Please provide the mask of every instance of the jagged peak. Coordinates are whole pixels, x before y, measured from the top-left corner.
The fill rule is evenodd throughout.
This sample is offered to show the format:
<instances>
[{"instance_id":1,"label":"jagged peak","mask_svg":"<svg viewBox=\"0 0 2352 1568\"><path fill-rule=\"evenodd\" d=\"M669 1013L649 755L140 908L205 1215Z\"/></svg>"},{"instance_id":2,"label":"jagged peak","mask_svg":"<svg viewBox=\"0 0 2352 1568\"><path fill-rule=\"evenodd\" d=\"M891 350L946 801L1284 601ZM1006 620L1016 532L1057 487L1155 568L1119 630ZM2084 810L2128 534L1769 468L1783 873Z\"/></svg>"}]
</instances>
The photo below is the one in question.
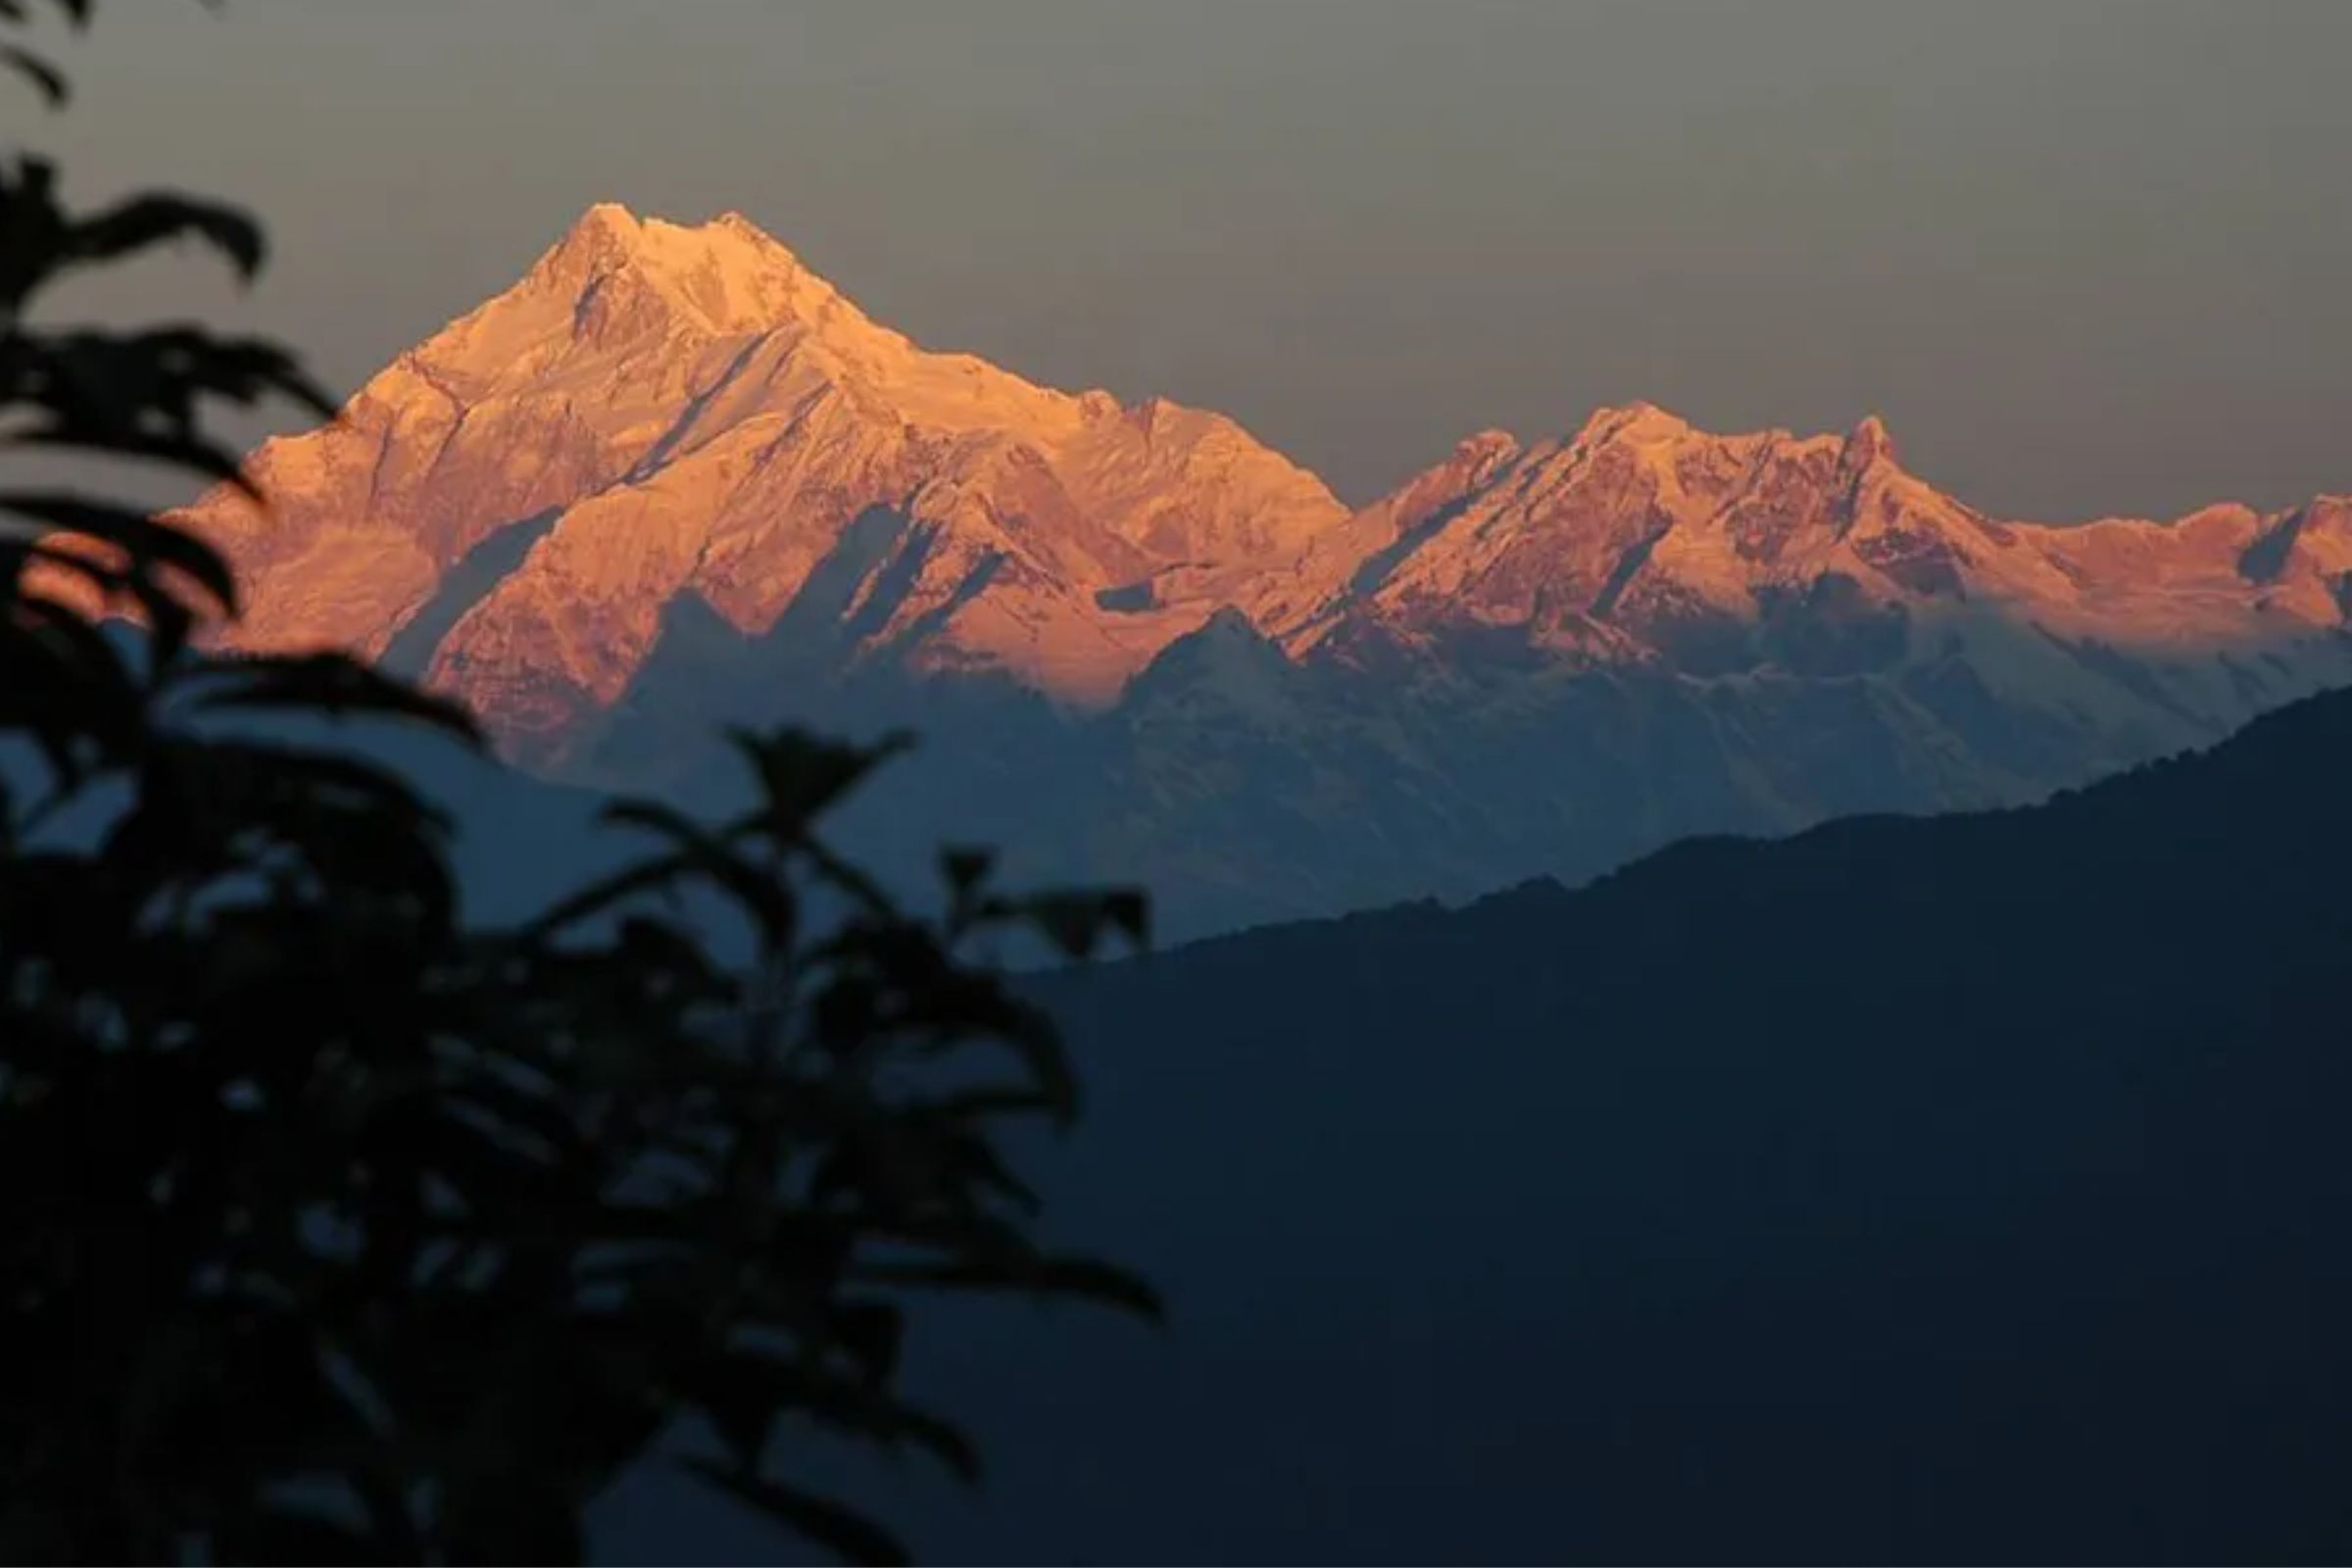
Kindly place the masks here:
<instances>
[{"instance_id":1,"label":"jagged peak","mask_svg":"<svg viewBox=\"0 0 2352 1568\"><path fill-rule=\"evenodd\" d=\"M1518 437L1511 432L1497 427L1490 427L1478 431L1458 442L1453 450L1452 461L1467 467L1515 458L1523 449Z\"/></svg>"},{"instance_id":2,"label":"jagged peak","mask_svg":"<svg viewBox=\"0 0 2352 1568\"><path fill-rule=\"evenodd\" d=\"M656 215L640 214L621 202L600 201L584 211L554 248L559 252L581 246L614 246L633 258L653 265L673 264L693 248L744 250L798 266L798 259L772 234L738 210L730 209L697 224Z\"/></svg>"},{"instance_id":3,"label":"jagged peak","mask_svg":"<svg viewBox=\"0 0 2352 1568\"><path fill-rule=\"evenodd\" d=\"M533 275L561 278L575 285L603 268L620 265L639 248L644 232L643 220L625 205L610 201L596 203L585 210L541 257Z\"/></svg>"},{"instance_id":4,"label":"jagged peak","mask_svg":"<svg viewBox=\"0 0 2352 1568\"><path fill-rule=\"evenodd\" d=\"M1407 529L1418 526L1438 511L1460 504L1473 493L1497 481L1527 451L1514 434L1490 427L1458 441L1446 459L1426 469L1375 505L1371 512L1386 514L1393 525Z\"/></svg>"},{"instance_id":5,"label":"jagged peak","mask_svg":"<svg viewBox=\"0 0 2352 1568\"><path fill-rule=\"evenodd\" d=\"M2352 494L2323 493L2312 498L2301 510L2308 523L2321 523L2330 527L2352 531Z\"/></svg>"},{"instance_id":6,"label":"jagged peak","mask_svg":"<svg viewBox=\"0 0 2352 1568\"><path fill-rule=\"evenodd\" d=\"M1457 442L1446 460L1426 471L1397 494L1400 503L1408 509L1427 502L1434 495L1452 497L1491 482L1524 455L1526 449L1514 434L1494 427L1481 430Z\"/></svg>"},{"instance_id":7,"label":"jagged peak","mask_svg":"<svg viewBox=\"0 0 2352 1568\"><path fill-rule=\"evenodd\" d=\"M682 224L660 219L647 220L646 226L656 233L685 236L699 244L758 259L760 263L805 274L808 270L797 255L772 233L737 210L730 209L699 224Z\"/></svg>"},{"instance_id":8,"label":"jagged peak","mask_svg":"<svg viewBox=\"0 0 2352 1568\"><path fill-rule=\"evenodd\" d=\"M697 224L637 213L622 203L607 201L592 205L542 259L533 276L563 292L586 292L617 274L627 274L690 309L715 330L760 330L835 314L846 303L836 288L807 269L789 248L740 212L731 210Z\"/></svg>"},{"instance_id":9,"label":"jagged peak","mask_svg":"<svg viewBox=\"0 0 2352 1568\"><path fill-rule=\"evenodd\" d=\"M1849 464L1857 468L1882 461L1899 466L1898 449L1881 415L1870 413L1857 422L1845 438L1844 453Z\"/></svg>"},{"instance_id":10,"label":"jagged peak","mask_svg":"<svg viewBox=\"0 0 2352 1568\"><path fill-rule=\"evenodd\" d=\"M1658 405L1643 399L1621 405L1604 405L1593 411L1573 438L1574 445L1595 445L1615 438L1652 441L1680 439L1696 433L1687 420Z\"/></svg>"},{"instance_id":11,"label":"jagged peak","mask_svg":"<svg viewBox=\"0 0 2352 1568\"><path fill-rule=\"evenodd\" d=\"M1702 447L1735 452L1773 449L1812 451L1835 455L1848 478L1879 468L1900 470L1899 449L1884 418L1876 413L1867 414L1845 432L1799 436L1782 427L1728 433L1700 429L1681 416L1653 403L1642 400L1597 408L1566 445L1573 452L1593 453L1612 447L1629 448L1658 462Z\"/></svg>"},{"instance_id":12,"label":"jagged peak","mask_svg":"<svg viewBox=\"0 0 2352 1568\"><path fill-rule=\"evenodd\" d=\"M763 243L778 244L774 236L738 209L727 209L710 220L709 226L726 229L749 236Z\"/></svg>"},{"instance_id":13,"label":"jagged peak","mask_svg":"<svg viewBox=\"0 0 2352 1568\"><path fill-rule=\"evenodd\" d=\"M1592 444L1621 437L1639 440L1687 439L1729 442L1767 439L1835 443L1867 456L1894 458L1895 441L1884 417L1876 412L1865 415L1842 435L1818 435L1800 438L1782 428L1738 432L1717 432L1700 429L1681 416L1645 399L1595 408L1571 438L1571 444ZM1505 431L1483 431L1469 440L1508 439Z\"/></svg>"},{"instance_id":14,"label":"jagged peak","mask_svg":"<svg viewBox=\"0 0 2352 1568\"><path fill-rule=\"evenodd\" d=\"M1083 416L1096 420L1118 419L1150 435L1162 420L1175 419L1182 420L1230 422L1212 411L1194 408L1161 394L1153 394L1126 401L1107 389L1097 387L1075 394L1073 400Z\"/></svg>"},{"instance_id":15,"label":"jagged peak","mask_svg":"<svg viewBox=\"0 0 2352 1568\"><path fill-rule=\"evenodd\" d=\"M1161 434L1163 428L1179 429L1210 419L1212 416L1178 403L1165 395L1153 394L1131 403L1122 411L1130 421L1148 436Z\"/></svg>"},{"instance_id":16,"label":"jagged peak","mask_svg":"<svg viewBox=\"0 0 2352 1568\"><path fill-rule=\"evenodd\" d=\"M590 206L573 226L572 233L605 233L619 236L632 236L641 230L643 221L627 205L614 201L601 201Z\"/></svg>"}]
</instances>

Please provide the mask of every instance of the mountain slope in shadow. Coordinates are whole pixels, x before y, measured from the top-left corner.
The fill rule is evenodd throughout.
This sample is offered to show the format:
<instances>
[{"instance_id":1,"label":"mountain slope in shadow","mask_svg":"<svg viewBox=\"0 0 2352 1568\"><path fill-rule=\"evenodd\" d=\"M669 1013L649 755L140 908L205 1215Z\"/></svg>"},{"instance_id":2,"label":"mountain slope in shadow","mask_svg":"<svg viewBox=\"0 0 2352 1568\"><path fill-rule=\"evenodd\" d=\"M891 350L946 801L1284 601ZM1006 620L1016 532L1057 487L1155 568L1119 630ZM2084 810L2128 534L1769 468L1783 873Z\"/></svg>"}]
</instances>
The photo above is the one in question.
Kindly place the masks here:
<instances>
[{"instance_id":1,"label":"mountain slope in shadow","mask_svg":"<svg viewBox=\"0 0 2352 1568\"><path fill-rule=\"evenodd\" d=\"M2026 809L1937 820L1846 820L1779 843L1687 843L1580 892L1536 884L1451 913L1430 906L1248 934L1043 983L1079 1046L1094 1097L1078 1139L1040 1161L1056 1228L1146 1267L1172 1297L1172 1333L957 1308L922 1346L914 1387L979 1421L994 1475L977 1502L894 1476L868 1494L911 1520L925 1554L961 1560L2340 1561L2352 1548L2352 1060L2343 993L2352 946L2343 781L2352 765L2352 695L2284 710L2224 745Z\"/></svg>"}]
</instances>

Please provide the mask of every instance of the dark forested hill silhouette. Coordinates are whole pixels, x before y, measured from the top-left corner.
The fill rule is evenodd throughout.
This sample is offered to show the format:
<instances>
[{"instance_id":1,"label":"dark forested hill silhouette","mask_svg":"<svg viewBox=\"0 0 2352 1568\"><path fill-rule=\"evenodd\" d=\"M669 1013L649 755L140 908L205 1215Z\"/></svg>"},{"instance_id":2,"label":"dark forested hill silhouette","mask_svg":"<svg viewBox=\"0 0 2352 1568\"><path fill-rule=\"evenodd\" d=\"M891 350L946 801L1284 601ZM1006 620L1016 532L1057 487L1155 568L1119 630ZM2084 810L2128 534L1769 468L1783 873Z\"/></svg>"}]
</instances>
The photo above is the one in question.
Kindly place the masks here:
<instances>
[{"instance_id":1,"label":"dark forested hill silhouette","mask_svg":"<svg viewBox=\"0 0 2352 1568\"><path fill-rule=\"evenodd\" d=\"M1939 819L1842 821L1780 843L1690 842L1580 892L1536 884L1450 913L1432 906L1257 932L1046 983L1093 1090L1085 1132L1048 1183L1059 1221L1124 1237L1169 1294L1176 1334L1165 1344L1060 1322L937 1344L921 1382L998 1390L997 1475L987 1513L939 1513L923 1547L938 1556L1077 1560L2341 1560L2352 1551L2352 1186L2348 772L2352 772L2352 696L2321 698L2260 721L2229 743L2025 810ZM1060 1350L1048 1382L1009 1345L1042 1331Z\"/></svg>"}]
</instances>

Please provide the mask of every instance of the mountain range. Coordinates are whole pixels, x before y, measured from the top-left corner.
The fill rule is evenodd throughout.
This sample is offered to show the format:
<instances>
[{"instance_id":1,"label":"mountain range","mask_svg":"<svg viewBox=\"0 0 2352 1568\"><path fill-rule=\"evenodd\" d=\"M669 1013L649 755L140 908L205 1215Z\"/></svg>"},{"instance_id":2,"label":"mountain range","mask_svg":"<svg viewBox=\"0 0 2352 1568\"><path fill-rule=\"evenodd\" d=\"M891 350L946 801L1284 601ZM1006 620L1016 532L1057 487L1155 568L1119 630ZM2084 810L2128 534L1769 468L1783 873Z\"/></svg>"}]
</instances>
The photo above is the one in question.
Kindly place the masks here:
<instances>
[{"instance_id":1,"label":"mountain range","mask_svg":"<svg viewBox=\"0 0 2352 1568\"><path fill-rule=\"evenodd\" d=\"M879 846L962 834L1001 843L1027 876L1144 880L1177 935L1434 895L1460 899L1542 872L1578 881L1691 832L1783 832L1850 811L1948 809L2022 801L2223 735L2255 713L2352 677L2352 498L2325 497L2284 513L2217 505L2178 519L2049 526L1985 515L1911 474L1875 417L1840 435L1708 434L1646 403L1603 410L1558 438L1479 433L1396 493L1352 511L1314 476L1216 413L1043 388L970 356L930 352L881 324L740 216L689 227L598 206L516 284L392 363L325 429L269 443L251 465L270 510L222 490L178 515L228 550L248 583L239 647L352 647L468 700L514 759L554 777L695 796L715 790L711 734L726 722L795 719L862 732L909 724L931 744L867 809Z\"/></svg>"}]
</instances>

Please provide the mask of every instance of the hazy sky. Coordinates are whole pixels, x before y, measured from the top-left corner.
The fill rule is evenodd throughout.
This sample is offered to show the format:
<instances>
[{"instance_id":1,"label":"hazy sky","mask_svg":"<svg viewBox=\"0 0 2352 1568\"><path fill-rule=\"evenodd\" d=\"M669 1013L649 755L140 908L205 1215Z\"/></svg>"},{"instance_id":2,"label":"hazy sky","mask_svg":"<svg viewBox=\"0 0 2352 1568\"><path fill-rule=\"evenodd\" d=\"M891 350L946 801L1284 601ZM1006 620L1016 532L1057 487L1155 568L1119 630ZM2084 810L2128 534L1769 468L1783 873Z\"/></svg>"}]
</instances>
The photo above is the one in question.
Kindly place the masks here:
<instances>
[{"instance_id":1,"label":"hazy sky","mask_svg":"<svg viewBox=\"0 0 2352 1568\"><path fill-rule=\"evenodd\" d=\"M2225 495L2276 506L2352 485L2352 13L2348 0L1833 0L1700 3L1505 0L232 0L225 22L168 0L117 0L94 44L70 50L85 84L78 112L39 127L90 195L147 176L238 194L272 220L282 259L245 315L295 337L342 387L510 280L593 199L689 219L739 207L879 316L933 346L972 349L1042 381L1219 407L1363 500L1488 424L1531 435L1572 429L1593 405L1648 397L1712 427L1838 427L1882 411L1915 469L1990 510L2026 516L2179 512ZM215 309L224 296L154 270L93 301Z\"/></svg>"}]
</instances>

